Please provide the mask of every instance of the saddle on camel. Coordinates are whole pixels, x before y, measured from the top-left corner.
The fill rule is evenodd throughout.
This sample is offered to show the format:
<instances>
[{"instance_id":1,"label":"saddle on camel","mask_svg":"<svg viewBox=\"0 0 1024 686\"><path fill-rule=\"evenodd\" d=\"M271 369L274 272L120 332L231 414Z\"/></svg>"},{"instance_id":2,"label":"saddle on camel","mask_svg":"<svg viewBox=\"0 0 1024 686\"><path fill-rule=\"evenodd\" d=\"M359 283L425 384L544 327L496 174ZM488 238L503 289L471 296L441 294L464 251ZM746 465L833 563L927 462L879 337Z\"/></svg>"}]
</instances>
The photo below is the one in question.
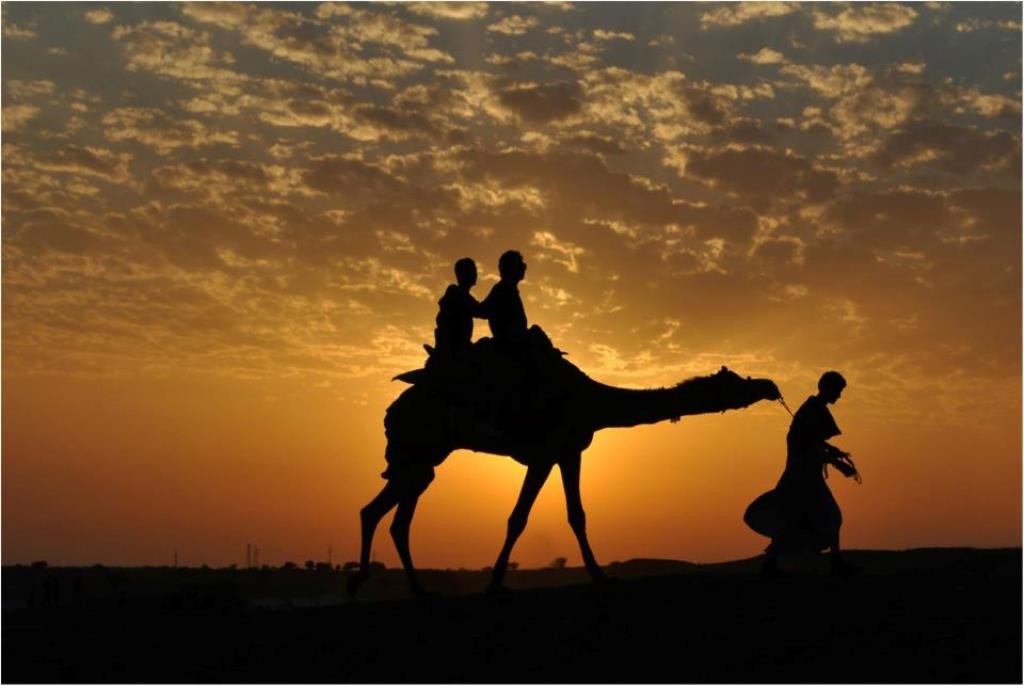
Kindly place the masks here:
<instances>
[{"instance_id":1,"label":"saddle on camel","mask_svg":"<svg viewBox=\"0 0 1024 686\"><path fill-rule=\"evenodd\" d=\"M555 423L560 415L560 388L565 388L567 379L582 377L582 372L562 359L564 353L556 348L543 330L536 325L529 327L518 287L526 272L526 263L519 251L509 250L502 255L498 263L500 278L483 302L477 302L470 292L477 280L476 264L469 258L463 258L455 263L456 284L450 285L440 300L435 332L435 346L423 345L429 356L424 368L407 372L394 377L415 386L399 398L389 415L402 414L407 406L433 407L432 413L417 415L422 426L454 446L492 439L504 444L542 439L545 428ZM487 318L492 335L472 343L473 318Z\"/></svg>"},{"instance_id":2,"label":"saddle on camel","mask_svg":"<svg viewBox=\"0 0 1024 686\"><path fill-rule=\"evenodd\" d=\"M455 356L441 355L430 345L423 345L429 356L423 368L405 372L393 378L414 385L400 396L389 413L401 413L405 404L421 409L432 405L436 410L429 416L416 414L426 431L444 431L453 444L458 444L491 438L498 441L540 439L544 430L559 416L564 398L559 389L565 387L570 379L585 376L578 368L563 358L566 353L555 347L545 332L535 325L528 329L524 348L514 352L502 350L492 337L483 337Z\"/></svg>"}]
</instances>

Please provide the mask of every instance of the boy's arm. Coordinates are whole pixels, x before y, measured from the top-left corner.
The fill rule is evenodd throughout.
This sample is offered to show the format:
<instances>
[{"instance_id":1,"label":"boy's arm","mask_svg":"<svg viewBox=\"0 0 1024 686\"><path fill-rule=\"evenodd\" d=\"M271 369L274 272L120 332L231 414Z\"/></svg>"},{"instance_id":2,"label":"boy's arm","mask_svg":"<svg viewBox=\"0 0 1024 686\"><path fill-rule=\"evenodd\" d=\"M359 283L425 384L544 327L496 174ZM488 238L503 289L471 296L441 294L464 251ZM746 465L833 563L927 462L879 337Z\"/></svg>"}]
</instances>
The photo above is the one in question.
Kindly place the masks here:
<instances>
[{"instance_id":1,"label":"boy's arm","mask_svg":"<svg viewBox=\"0 0 1024 686\"><path fill-rule=\"evenodd\" d=\"M489 318L493 309L494 297L493 287L483 301L476 303L476 309L473 314L474 317L479 318Z\"/></svg>"},{"instance_id":2,"label":"boy's arm","mask_svg":"<svg viewBox=\"0 0 1024 686\"><path fill-rule=\"evenodd\" d=\"M469 297L470 309L471 315L475 318L479 318L483 319L488 317L488 309L486 305L487 300L480 302L475 299L470 293Z\"/></svg>"}]
</instances>

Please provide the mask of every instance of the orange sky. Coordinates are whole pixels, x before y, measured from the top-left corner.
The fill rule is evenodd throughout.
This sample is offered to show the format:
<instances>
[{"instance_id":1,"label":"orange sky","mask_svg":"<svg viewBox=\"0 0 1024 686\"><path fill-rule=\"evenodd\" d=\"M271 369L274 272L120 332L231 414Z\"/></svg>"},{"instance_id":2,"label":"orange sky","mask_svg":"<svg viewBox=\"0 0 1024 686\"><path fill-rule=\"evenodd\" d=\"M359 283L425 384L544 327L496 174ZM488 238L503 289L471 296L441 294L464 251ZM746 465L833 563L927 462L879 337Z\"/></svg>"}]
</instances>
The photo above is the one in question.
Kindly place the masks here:
<instances>
[{"instance_id":1,"label":"orange sky","mask_svg":"<svg viewBox=\"0 0 1024 686\"><path fill-rule=\"evenodd\" d=\"M405 386L389 378L419 365L455 258L472 255L480 266L479 298L494 284L500 252L518 247L530 266L521 288L530 322L540 324L574 363L599 381L633 387L665 385L727 365L742 374L775 379L794 411L826 368L840 369L851 384L833 411L865 484L832 477L849 548L1021 544L1021 32L1019 4L644 4L132 5L3 6L2 369L3 562L150 564L244 564L246 543L258 544L263 562L357 557L357 511L383 484L383 410ZM600 562L652 556L707 561L757 555L766 543L740 521L745 505L776 482L784 461L788 416L778 404L761 403L747 410L600 434L584 456L582 489L592 544ZM423 567L483 567L496 557L525 469L506 458L456 452L421 501L413 527L413 554ZM531 567L561 556L580 564L555 475L542 494L512 559ZM374 553L389 566L398 562L383 526Z\"/></svg>"}]
</instances>

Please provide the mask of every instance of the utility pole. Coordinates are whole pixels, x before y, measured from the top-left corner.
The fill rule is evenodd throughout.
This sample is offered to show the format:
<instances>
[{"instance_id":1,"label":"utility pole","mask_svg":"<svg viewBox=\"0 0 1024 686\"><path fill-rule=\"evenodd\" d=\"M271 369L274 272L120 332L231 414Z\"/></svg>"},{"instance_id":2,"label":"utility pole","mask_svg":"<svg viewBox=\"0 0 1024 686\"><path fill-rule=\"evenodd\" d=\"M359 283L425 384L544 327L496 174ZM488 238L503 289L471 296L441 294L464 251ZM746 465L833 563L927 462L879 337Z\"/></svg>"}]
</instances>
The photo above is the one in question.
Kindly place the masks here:
<instances>
[{"instance_id":1,"label":"utility pole","mask_svg":"<svg viewBox=\"0 0 1024 686\"><path fill-rule=\"evenodd\" d=\"M253 565L252 562L252 544L247 542L246 549L246 568L251 569Z\"/></svg>"}]
</instances>

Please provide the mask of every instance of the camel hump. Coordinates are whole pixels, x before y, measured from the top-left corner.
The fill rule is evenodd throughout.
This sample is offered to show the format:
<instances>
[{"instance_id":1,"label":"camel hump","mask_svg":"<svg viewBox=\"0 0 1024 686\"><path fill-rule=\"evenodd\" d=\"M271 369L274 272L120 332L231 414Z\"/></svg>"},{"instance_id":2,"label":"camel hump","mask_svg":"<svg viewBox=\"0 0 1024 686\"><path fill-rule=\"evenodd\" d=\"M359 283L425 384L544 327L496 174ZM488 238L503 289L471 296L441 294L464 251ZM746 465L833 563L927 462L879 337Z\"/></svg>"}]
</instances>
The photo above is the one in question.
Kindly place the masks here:
<instances>
[{"instance_id":1,"label":"camel hump","mask_svg":"<svg viewBox=\"0 0 1024 686\"><path fill-rule=\"evenodd\" d=\"M495 438L510 438L540 431L549 425L577 384L587 377L564 358L564 353L556 348L540 327L533 326L515 350L500 345L492 338L483 337L458 356L432 356L424 368L399 374L395 378L411 384L390 406L385 415L385 431L389 446L388 461L403 461L413 453L441 454L478 434Z\"/></svg>"},{"instance_id":2,"label":"camel hump","mask_svg":"<svg viewBox=\"0 0 1024 686\"><path fill-rule=\"evenodd\" d=\"M491 337L482 337L457 355L440 355L432 348L424 346L431 355L423 368L406 371L392 378L413 385L419 384L472 386L483 383L489 386L515 385L525 374L533 378L550 379L561 377L566 374L583 375L576 367L563 358L568 354L555 347L551 340L541 327L533 325L518 346L500 346Z\"/></svg>"}]
</instances>

